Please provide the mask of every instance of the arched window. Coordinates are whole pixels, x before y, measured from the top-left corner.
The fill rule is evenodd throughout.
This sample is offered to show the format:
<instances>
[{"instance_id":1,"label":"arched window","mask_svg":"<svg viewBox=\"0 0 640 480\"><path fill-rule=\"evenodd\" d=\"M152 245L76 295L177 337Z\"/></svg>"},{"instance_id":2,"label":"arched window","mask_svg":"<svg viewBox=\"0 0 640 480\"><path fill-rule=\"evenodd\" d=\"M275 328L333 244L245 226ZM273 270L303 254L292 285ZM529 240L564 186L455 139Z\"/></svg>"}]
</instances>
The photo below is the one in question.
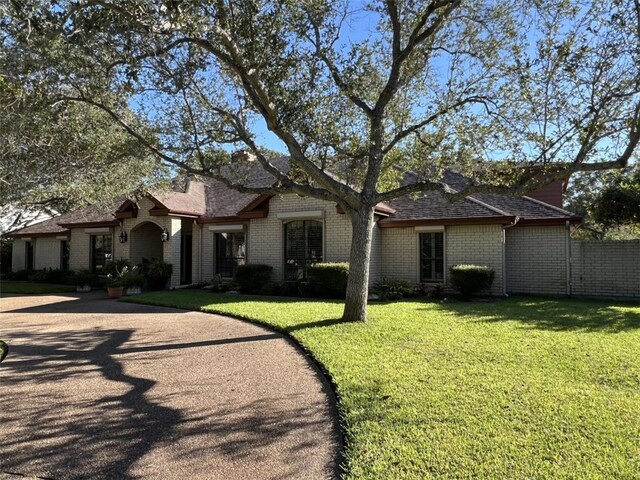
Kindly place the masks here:
<instances>
[{"instance_id":1,"label":"arched window","mask_svg":"<svg viewBox=\"0 0 640 480\"><path fill-rule=\"evenodd\" d=\"M285 252L285 281L290 281L303 280L307 278L307 268L311 263L323 262L323 239L322 222L313 220L298 220L284 224Z\"/></svg>"}]
</instances>

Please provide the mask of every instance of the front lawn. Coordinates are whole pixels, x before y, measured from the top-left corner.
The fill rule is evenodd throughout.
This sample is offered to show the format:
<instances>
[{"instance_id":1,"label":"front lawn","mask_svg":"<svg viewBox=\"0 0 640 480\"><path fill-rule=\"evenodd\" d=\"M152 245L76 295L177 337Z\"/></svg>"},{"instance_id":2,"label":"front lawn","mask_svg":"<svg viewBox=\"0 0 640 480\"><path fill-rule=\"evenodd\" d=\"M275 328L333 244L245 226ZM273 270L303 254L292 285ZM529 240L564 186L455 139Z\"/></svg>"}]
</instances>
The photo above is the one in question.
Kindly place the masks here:
<instances>
[{"instance_id":1,"label":"front lawn","mask_svg":"<svg viewBox=\"0 0 640 480\"><path fill-rule=\"evenodd\" d=\"M38 283L35 283L23 281L8 281L2 280L0 283L0 294L4 294L8 293L15 294L36 294L59 293L70 292L75 291L75 286Z\"/></svg>"},{"instance_id":2,"label":"front lawn","mask_svg":"<svg viewBox=\"0 0 640 480\"><path fill-rule=\"evenodd\" d=\"M338 387L343 427L347 436L345 479L379 478L582 479L640 478L640 307L603 302L516 298L486 303L409 301L369 306L370 321L365 324L342 323L338 320L342 309L341 303L297 299L222 295L199 291L153 292L125 300L226 314L266 324L288 333L312 353Z\"/></svg>"}]
</instances>

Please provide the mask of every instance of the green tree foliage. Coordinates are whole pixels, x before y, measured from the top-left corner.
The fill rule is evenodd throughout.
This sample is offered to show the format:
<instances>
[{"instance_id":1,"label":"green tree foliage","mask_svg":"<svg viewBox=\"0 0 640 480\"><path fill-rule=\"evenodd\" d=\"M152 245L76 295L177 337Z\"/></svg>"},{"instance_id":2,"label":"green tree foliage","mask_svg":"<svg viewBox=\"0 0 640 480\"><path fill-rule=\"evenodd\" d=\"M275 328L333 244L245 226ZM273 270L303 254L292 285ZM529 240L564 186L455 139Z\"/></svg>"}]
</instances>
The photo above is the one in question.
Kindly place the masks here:
<instances>
[{"instance_id":1,"label":"green tree foliage","mask_svg":"<svg viewBox=\"0 0 640 480\"><path fill-rule=\"evenodd\" d=\"M99 108L160 160L197 174L213 177L238 190L256 193L296 193L339 203L351 220L354 229L344 319L365 319L374 205L404 195L445 188L440 181L443 168L452 165L477 179L462 190L443 192L453 201L478 192L520 194L577 171L596 171L627 166L640 140L640 3L636 0L575 0L542 2L446 0L376 0L360 3L344 0L197 0L191 1L33 0L1 4L4 47L19 52L20 58L31 67L21 81L50 100L79 103ZM295 168L284 173L271 163L260 141L260 124L284 145ZM257 188L242 181L248 155L278 179L272 187ZM401 185L402 169L414 170L418 178L414 185ZM152 129L125 115L131 110ZM224 175L224 166L232 166L233 176ZM242 148L246 155L230 154Z\"/></svg>"},{"instance_id":2,"label":"green tree foliage","mask_svg":"<svg viewBox=\"0 0 640 480\"><path fill-rule=\"evenodd\" d=\"M576 233L577 237L600 239L635 239L640 238L640 166L636 165L630 168L619 171L611 171L598 175L592 174L578 174L572 179L567 194L567 208L583 217L583 224Z\"/></svg>"},{"instance_id":3,"label":"green tree foliage","mask_svg":"<svg viewBox=\"0 0 640 480\"><path fill-rule=\"evenodd\" d=\"M18 68L5 52L4 58L0 57L0 64L9 75L0 77L0 144L0 196L3 205L32 205L64 211L91 203L108 204L116 195L127 194L160 185L168 171L149 154L148 150L116 124L104 112L82 103L53 102L41 92L21 83ZM133 113L126 111L124 115L133 118Z\"/></svg>"}]
</instances>

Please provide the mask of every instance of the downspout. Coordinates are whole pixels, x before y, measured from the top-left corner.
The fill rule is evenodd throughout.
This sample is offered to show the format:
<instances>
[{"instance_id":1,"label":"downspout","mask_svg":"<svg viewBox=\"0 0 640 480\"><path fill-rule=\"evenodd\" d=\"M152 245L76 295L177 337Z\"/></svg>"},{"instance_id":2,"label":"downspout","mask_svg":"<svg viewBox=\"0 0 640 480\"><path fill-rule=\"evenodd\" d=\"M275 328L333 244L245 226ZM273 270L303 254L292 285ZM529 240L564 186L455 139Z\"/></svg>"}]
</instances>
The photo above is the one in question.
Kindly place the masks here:
<instances>
[{"instance_id":1,"label":"downspout","mask_svg":"<svg viewBox=\"0 0 640 480\"><path fill-rule=\"evenodd\" d=\"M202 223L199 226L199 242L198 246L199 250L198 254L199 256L199 276L200 282L204 282L203 269L203 232L204 228Z\"/></svg>"},{"instance_id":2,"label":"downspout","mask_svg":"<svg viewBox=\"0 0 640 480\"><path fill-rule=\"evenodd\" d=\"M502 230L502 263L503 297L509 297L506 291L507 287L507 279L506 256L506 230L515 226L519 222L520 218L519 216L516 216L513 222L507 225L503 225Z\"/></svg>"},{"instance_id":3,"label":"downspout","mask_svg":"<svg viewBox=\"0 0 640 480\"><path fill-rule=\"evenodd\" d=\"M570 221L566 220L565 254L566 256L566 293L569 298L572 294L571 275L571 251L570 228Z\"/></svg>"}]
</instances>

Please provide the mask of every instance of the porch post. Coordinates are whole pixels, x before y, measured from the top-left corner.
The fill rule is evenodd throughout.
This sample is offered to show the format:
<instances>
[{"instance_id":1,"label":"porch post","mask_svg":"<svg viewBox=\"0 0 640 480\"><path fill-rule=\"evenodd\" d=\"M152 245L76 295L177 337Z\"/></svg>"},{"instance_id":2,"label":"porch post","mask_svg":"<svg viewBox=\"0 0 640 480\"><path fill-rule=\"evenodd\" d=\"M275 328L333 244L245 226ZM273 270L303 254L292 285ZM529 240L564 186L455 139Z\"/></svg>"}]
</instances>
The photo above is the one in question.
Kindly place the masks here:
<instances>
[{"instance_id":1,"label":"porch post","mask_svg":"<svg viewBox=\"0 0 640 480\"><path fill-rule=\"evenodd\" d=\"M168 216L166 223L166 227L169 234L169 240L163 244L163 257L164 261L173 265L173 270L169 286L172 288L180 285L180 278L181 276L180 267L181 239L181 218L173 217Z\"/></svg>"}]
</instances>

